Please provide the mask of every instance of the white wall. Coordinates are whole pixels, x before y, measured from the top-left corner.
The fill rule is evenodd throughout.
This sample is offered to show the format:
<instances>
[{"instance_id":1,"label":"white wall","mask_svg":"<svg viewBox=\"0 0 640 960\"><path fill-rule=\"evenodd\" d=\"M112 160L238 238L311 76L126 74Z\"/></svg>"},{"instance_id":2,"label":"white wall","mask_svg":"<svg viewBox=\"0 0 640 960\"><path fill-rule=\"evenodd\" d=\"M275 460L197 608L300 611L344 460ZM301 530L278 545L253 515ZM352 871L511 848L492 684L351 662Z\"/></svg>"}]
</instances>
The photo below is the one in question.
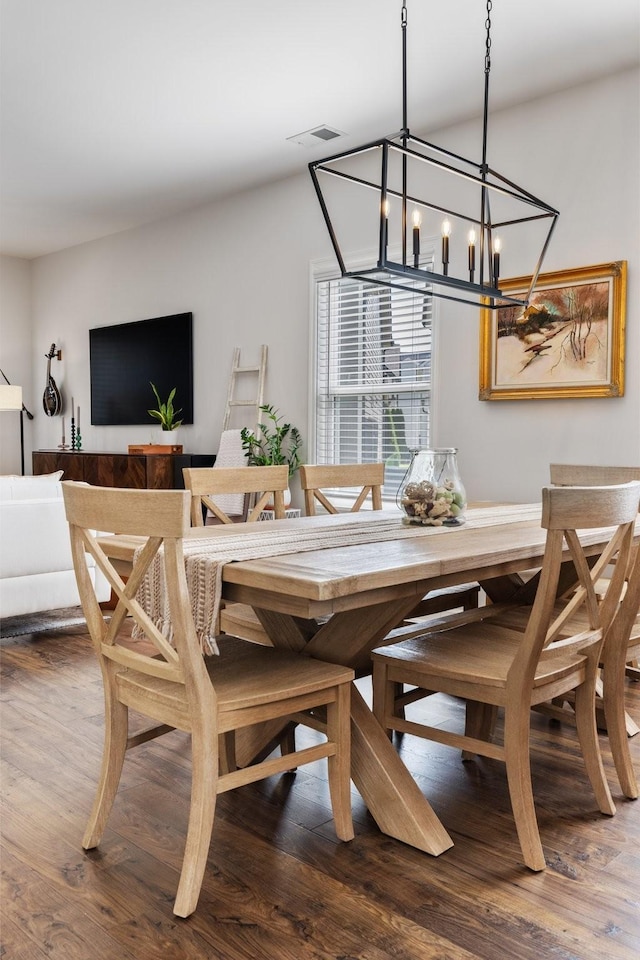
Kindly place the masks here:
<instances>
[{"instance_id":1,"label":"white wall","mask_svg":"<svg viewBox=\"0 0 640 960\"><path fill-rule=\"evenodd\" d=\"M28 410L36 417L39 408L43 418L42 406L34 394L32 377L33 365L31 330L30 291L30 261L6 256L0 256L0 367L10 382L23 387L23 401ZM0 474L21 473L20 435L20 414L11 412L0 413ZM31 473L31 435L33 424L25 415L23 419L25 440L25 472ZM44 371L41 377L41 396L45 386ZM48 352L48 344L43 353Z\"/></svg>"},{"instance_id":2,"label":"white wall","mask_svg":"<svg viewBox=\"0 0 640 960\"><path fill-rule=\"evenodd\" d=\"M195 424L182 430L181 441L189 452L216 451L234 346L241 346L243 361L255 360L260 343L267 343L270 350L266 397L308 436L309 262L330 256L330 246L301 151L301 175L166 220L33 261L33 378L44 383L44 354L53 340L63 348L64 360L56 365L56 380L68 399L72 393L83 410L84 449L124 451L128 443L148 442L145 427L90 427L89 420L88 328L192 310L195 329ZM562 211L544 270L563 269L622 259L629 260L627 328L627 390L625 398L600 400L478 402L478 310L466 306L438 318L437 401L434 422L434 443L459 447L461 472L472 498L535 499L546 479L549 460L640 463L640 388L638 370L640 353L639 204L639 72L635 70L496 114L491 120L489 154L491 165ZM470 123L429 137L437 143L475 156L479 151L479 125ZM34 425L34 447L47 449L60 443L60 420L39 417Z\"/></svg>"}]
</instances>

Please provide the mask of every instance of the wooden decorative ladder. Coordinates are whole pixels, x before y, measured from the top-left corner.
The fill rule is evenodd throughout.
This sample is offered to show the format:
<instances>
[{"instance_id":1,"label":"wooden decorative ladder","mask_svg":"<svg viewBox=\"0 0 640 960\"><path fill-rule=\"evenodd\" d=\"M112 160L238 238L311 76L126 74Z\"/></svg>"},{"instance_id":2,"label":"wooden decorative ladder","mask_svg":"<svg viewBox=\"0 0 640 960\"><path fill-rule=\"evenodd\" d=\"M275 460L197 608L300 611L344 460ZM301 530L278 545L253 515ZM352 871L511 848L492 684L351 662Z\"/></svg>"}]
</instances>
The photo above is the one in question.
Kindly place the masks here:
<instances>
[{"instance_id":1,"label":"wooden decorative ladder","mask_svg":"<svg viewBox=\"0 0 640 960\"><path fill-rule=\"evenodd\" d=\"M240 366L240 347L235 347L227 399L227 403L222 427L223 431L230 428L231 415L234 408L245 407L255 408L255 418L250 422L245 422L241 425L253 428L258 421L260 413L259 408L264 402L264 388L268 350L267 345L261 345L260 359L258 365L246 366ZM243 384L252 376L257 378L257 382L255 398L247 399L238 399L237 394L240 378L243 377Z\"/></svg>"}]
</instances>

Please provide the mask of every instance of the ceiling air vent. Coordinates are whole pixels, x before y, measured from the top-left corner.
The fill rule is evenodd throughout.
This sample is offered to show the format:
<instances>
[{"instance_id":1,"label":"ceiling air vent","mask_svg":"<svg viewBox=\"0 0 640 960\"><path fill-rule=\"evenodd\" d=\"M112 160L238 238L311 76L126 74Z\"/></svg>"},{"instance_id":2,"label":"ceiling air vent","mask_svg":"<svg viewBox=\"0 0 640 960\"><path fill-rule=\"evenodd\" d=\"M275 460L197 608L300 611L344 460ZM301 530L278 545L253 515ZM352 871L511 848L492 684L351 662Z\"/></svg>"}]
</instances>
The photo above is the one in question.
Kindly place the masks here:
<instances>
[{"instance_id":1,"label":"ceiling air vent","mask_svg":"<svg viewBox=\"0 0 640 960\"><path fill-rule=\"evenodd\" d=\"M287 138L287 140L301 145L305 147L312 147L324 142L325 143L347 135L342 132L326 125L322 125L315 128Z\"/></svg>"}]
</instances>

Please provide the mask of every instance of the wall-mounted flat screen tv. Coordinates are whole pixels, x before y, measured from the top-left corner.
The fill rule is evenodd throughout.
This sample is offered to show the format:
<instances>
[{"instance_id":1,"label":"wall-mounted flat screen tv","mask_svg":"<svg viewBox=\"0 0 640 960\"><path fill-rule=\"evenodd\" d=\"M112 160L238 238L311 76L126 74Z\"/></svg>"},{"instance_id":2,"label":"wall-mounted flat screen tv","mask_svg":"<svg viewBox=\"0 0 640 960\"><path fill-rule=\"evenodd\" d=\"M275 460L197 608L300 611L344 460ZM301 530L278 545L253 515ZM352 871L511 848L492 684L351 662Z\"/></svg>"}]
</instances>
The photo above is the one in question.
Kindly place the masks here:
<instances>
[{"instance_id":1,"label":"wall-mounted flat screen tv","mask_svg":"<svg viewBox=\"0 0 640 960\"><path fill-rule=\"evenodd\" d=\"M191 312L96 328L89 330L90 349L91 425L151 425L159 423L148 415L147 410L158 407L150 384L155 383L162 402L166 401L171 390L176 387L174 406L182 409L179 419L188 424L193 424L193 316Z\"/></svg>"}]
</instances>

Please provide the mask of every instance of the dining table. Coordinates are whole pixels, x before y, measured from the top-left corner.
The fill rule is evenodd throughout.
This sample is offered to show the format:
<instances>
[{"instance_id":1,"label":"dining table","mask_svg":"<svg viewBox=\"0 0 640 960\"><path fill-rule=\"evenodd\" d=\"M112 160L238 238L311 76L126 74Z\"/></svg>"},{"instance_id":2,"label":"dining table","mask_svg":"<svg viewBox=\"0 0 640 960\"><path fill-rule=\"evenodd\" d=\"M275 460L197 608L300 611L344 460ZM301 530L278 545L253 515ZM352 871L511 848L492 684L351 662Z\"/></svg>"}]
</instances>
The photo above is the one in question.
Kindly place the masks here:
<instances>
[{"instance_id":1,"label":"dining table","mask_svg":"<svg viewBox=\"0 0 640 960\"><path fill-rule=\"evenodd\" d=\"M541 525L541 503L491 504L468 508L464 523L452 527L408 524L399 509L192 528L185 537L185 547L204 548L219 561L220 602L250 604L273 644L330 662L351 666L359 677L370 672L370 652L394 630L413 629L406 619L429 591L472 581L480 582L489 602L527 602L535 591L536 573L542 563L546 534ZM351 700L352 780L381 831L437 857L454 843L375 717L355 682ZM140 544L140 538L114 535L100 537L103 550L126 570ZM605 528L578 532L587 553L597 554L608 538ZM238 544L245 549L232 549L230 544Z\"/></svg>"}]
</instances>

